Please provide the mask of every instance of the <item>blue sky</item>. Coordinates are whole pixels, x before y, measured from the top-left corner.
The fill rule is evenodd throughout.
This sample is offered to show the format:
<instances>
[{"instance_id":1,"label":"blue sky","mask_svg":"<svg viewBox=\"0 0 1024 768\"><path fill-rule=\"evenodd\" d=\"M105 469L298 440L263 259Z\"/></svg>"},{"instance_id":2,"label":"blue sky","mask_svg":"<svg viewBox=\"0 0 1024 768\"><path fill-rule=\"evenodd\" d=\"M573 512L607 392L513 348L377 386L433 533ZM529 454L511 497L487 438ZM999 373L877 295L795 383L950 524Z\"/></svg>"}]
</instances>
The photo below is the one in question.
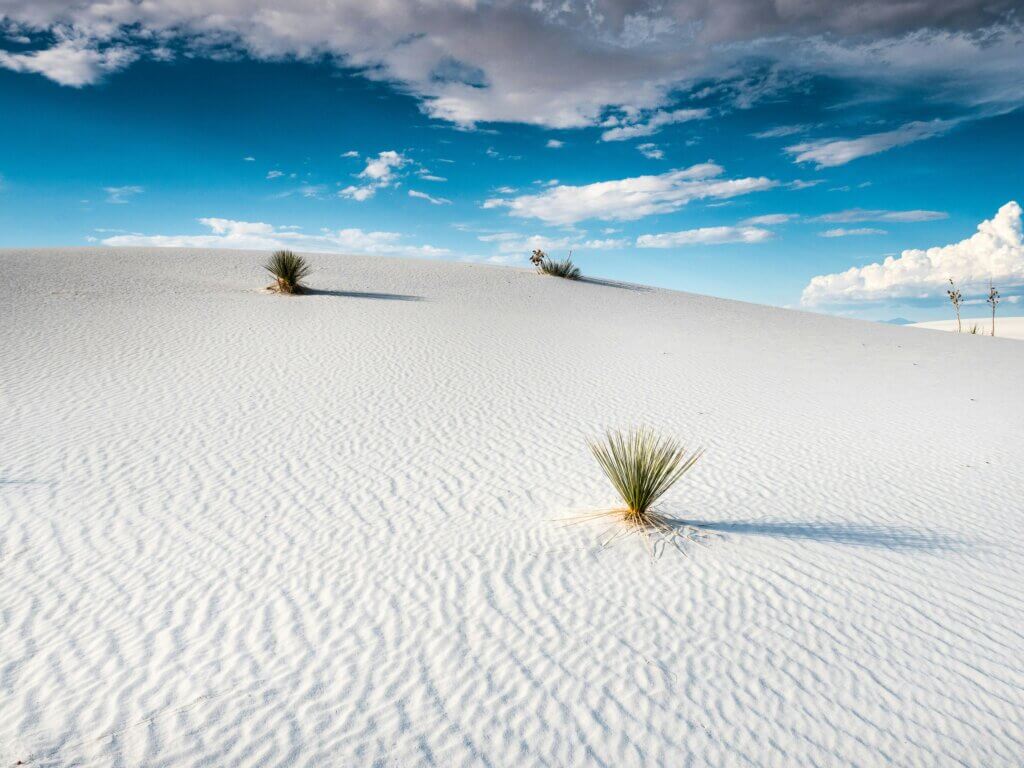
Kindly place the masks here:
<instances>
[{"instance_id":1,"label":"blue sky","mask_svg":"<svg viewBox=\"0 0 1024 768\"><path fill-rule=\"evenodd\" d=\"M361 38L352 29L363 15L324 19L298 29L292 20L255 28L242 17L180 18L172 3L163 17L103 19L104 8L82 1L35 6L0 2L0 104L0 247L108 244L271 248L444 258L524 265L533 246L574 257L587 273L746 300L882 320L899 315L919 320L946 316L944 279L955 276L970 301L979 298L990 276L1000 285L1006 314L1019 314L1024 275L1019 207L1024 179L1020 22L1012 13L963 15L884 20L846 36L823 19L800 19L799 36L782 22L750 21L765 37L703 17L701 35L677 43L682 18L619 13L609 4L600 23L496 4L460 16L445 38L431 31L432 17L375 18ZM232 0L230 8L266 13L275 7L259 0ZM478 20L504 12L496 33ZM537 48L553 33L564 49Z\"/></svg>"}]
</instances>

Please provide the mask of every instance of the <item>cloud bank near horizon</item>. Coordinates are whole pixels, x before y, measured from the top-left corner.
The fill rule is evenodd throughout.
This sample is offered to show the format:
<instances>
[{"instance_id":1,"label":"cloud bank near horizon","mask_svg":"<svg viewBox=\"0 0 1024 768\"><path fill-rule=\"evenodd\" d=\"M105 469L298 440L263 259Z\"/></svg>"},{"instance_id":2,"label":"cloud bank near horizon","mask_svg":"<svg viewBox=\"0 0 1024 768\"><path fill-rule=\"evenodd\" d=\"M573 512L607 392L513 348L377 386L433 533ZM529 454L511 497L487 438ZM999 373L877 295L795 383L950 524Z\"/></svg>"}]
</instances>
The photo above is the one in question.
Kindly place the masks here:
<instances>
[{"instance_id":1,"label":"cloud bank near horizon","mask_svg":"<svg viewBox=\"0 0 1024 768\"><path fill-rule=\"evenodd\" d=\"M906 249L897 257L888 257L882 262L851 268L844 272L813 277L802 293L801 304L811 307L827 304L861 303L900 298L921 298L942 297L951 277L965 295L986 292L990 279L1001 289L1024 288L1024 237L1021 206L1013 200L1001 207L993 218L981 222L973 236L952 244L924 249Z\"/></svg>"},{"instance_id":2,"label":"cloud bank near horizon","mask_svg":"<svg viewBox=\"0 0 1024 768\"><path fill-rule=\"evenodd\" d=\"M148 235L137 233L115 235L100 241L107 246L218 248L265 251L288 248L315 253L362 254L416 257L439 257L452 255L449 250L428 245L411 245L402 243L402 235L394 232L370 231L354 228L335 230L324 229L316 234L305 233L295 227L280 227L261 222L250 222L211 217L197 220L211 231L207 234L195 235Z\"/></svg>"}]
</instances>

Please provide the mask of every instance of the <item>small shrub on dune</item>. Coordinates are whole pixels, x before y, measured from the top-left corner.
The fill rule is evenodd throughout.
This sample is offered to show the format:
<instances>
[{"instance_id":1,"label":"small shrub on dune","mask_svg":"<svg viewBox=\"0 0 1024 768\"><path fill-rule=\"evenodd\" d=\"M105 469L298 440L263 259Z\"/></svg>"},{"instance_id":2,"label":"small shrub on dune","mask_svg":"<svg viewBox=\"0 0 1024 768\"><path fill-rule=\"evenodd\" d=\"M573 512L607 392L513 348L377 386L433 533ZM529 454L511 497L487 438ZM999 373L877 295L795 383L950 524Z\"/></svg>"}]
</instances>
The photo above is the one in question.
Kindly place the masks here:
<instances>
[{"instance_id":1,"label":"small shrub on dune","mask_svg":"<svg viewBox=\"0 0 1024 768\"><path fill-rule=\"evenodd\" d=\"M604 541L605 547L620 536L635 533L643 534L650 546L652 533L659 533L667 537L680 536L685 539L692 539L707 535L694 526L684 525L659 513L655 508L656 503L677 481L693 467L703 454L703 449L690 453L674 439L661 437L649 429L643 428L626 432L610 431L603 440L589 442L590 450L622 500L622 506L588 515L584 518L617 518L623 525L620 531Z\"/></svg>"},{"instance_id":2,"label":"small shrub on dune","mask_svg":"<svg viewBox=\"0 0 1024 768\"><path fill-rule=\"evenodd\" d=\"M539 273L577 281L582 275L581 270L572 262L571 253L563 260L554 260L541 250L535 250L530 258Z\"/></svg>"},{"instance_id":3,"label":"small shrub on dune","mask_svg":"<svg viewBox=\"0 0 1024 768\"><path fill-rule=\"evenodd\" d=\"M297 294L303 292L305 287L302 281L311 273L311 266L305 258L287 250L282 250L274 253L263 267L275 277L275 284L270 287L280 293L289 294Z\"/></svg>"}]
</instances>

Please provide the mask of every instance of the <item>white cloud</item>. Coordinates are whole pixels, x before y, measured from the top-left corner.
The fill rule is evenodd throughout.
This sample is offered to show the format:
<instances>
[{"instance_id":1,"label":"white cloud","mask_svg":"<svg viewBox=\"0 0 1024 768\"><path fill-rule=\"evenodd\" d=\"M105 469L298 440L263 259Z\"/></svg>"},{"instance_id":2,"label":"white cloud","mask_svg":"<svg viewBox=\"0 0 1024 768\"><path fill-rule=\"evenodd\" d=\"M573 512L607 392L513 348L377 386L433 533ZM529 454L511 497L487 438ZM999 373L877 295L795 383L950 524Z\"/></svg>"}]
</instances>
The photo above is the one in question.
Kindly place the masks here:
<instances>
[{"instance_id":1,"label":"white cloud","mask_svg":"<svg viewBox=\"0 0 1024 768\"><path fill-rule=\"evenodd\" d=\"M11 53L0 49L0 66L18 72L29 72L41 74L61 85L78 88L95 82L107 74L125 68L137 59L137 54L131 49L120 46L111 46L101 50L82 41L65 39L48 49L19 53Z\"/></svg>"},{"instance_id":2,"label":"white cloud","mask_svg":"<svg viewBox=\"0 0 1024 768\"><path fill-rule=\"evenodd\" d=\"M887 234L886 230L874 228L834 228L819 233L820 237L830 238L834 238L852 236L859 236L882 235Z\"/></svg>"},{"instance_id":3,"label":"white cloud","mask_svg":"<svg viewBox=\"0 0 1024 768\"><path fill-rule=\"evenodd\" d=\"M604 126L614 126L603 132L601 137L603 141L618 141L652 135L658 132L665 126L672 124L707 118L710 113L707 108L694 109L658 110L649 115L644 121L635 115L629 115L619 118L611 118L603 123Z\"/></svg>"},{"instance_id":4,"label":"white cloud","mask_svg":"<svg viewBox=\"0 0 1024 768\"><path fill-rule=\"evenodd\" d=\"M339 196L345 197L361 202L373 197L379 189L383 189L395 185L398 171L410 162L402 153L392 150L378 152L377 157L368 158L364 170L359 173L358 177L364 179L366 183L359 185L349 185L338 192Z\"/></svg>"},{"instance_id":5,"label":"white cloud","mask_svg":"<svg viewBox=\"0 0 1024 768\"><path fill-rule=\"evenodd\" d=\"M769 214L751 217L742 221L741 224L751 226L767 226L783 224L800 217L796 214L778 213L776 214Z\"/></svg>"},{"instance_id":6,"label":"white cloud","mask_svg":"<svg viewBox=\"0 0 1024 768\"><path fill-rule=\"evenodd\" d=\"M266 175L266 180L272 180L283 176L285 174L279 170L270 170Z\"/></svg>"},{"instance_id":7,"label":"white cloud","mask_svg":"<svg viewBox=\"0 0 1024 768\"><path fill-rule=\"evenodd\" d=\"M795 180L786 185L793 190L799 190L816 187L823 182L823 180Z\"/></svg>"},{"instance_id":8,"label":"white cloud","mask_svg":"<svg viewBox=\"0 0 1024 768\"><path fill-rule=\"evenodd\" d=\"M323 229L318 234L306 234L293 227L276 227L267 223L238 221L219 218L203 218L198 221L212 231L207 235L146 235L138 234L120 235L104 239L103 244L113 246L140 246L244 249L251 250L270 250L288 248L310 252L385 255L423 257L437 257L451 255L449 250L428 245L408 245L401 242L403 236L395 232L372 231L368 232L357 228L334 230Z\"/></svg>"},{"instance_id":9,"label":"white cloud","mask_svg":"<svg viewBox=\"0 0 1024 768\"><path fill-rule=\"evenodd\" d=\"M759 139L780 138L805 133L814 126L799 124L797 125L783 125L752 134L752 136Z\"/></svg>"},{"instance_id":10,"label":"white cloud","mask_svg":"<svg viewBox=\"0 0 1024 768\"><path fill-rule=\"evenodd\" d=\"M949 278L953 278L965 295L984 291L990 278L1001 288L1024 286L1024 238L1021 221L1021 206L1012 201L1002 207L993 218L982 222L973 236L953 244L920 250L916 249L904 250L899 257L888 257L883 262L852 268L844 272L813 277L803 291L802 303L810 306L828 303L845 303L875 301L901 297L923 298L943 295Z\"/></svg>"},{"instance_id":11,"label":"white cloud","mask_svg":"<svg viewBox=\"0 0 1024 768\"><path fill-rule=\"evenodd\" d=\"M664 153L655 143L644 143L637 146L638 150L645 158L659 160L664 158Z\"/></svg>"},{"instance_id":12,"label":"white cloud","mask_svg":"<svg viewBox=\"0 0 1024 768\"><path fill-rule=\"evenodd\" d=\"M842 165L859 158L873 155L898 147L939 136L948 132L963 120L957 119L942 120L936 119L931 121L917 121L905 124L894 130L867 135L853 139L823 139L799 143L785 148L786 152L794 156L797 163L815 162L817 169Z\"/></svg>"},{"instance_id":13,"label":"white cloud","mask_svg":"<svg viewBox=\"0 0 1024 768\"><path fill-rule=\"evenodd\" d=\"M434 205L444 205L451 204L451 200L444 198L431 196L429 194L414 190L409 190L408 195L411 197L424 200Z\"/></svg>"},{"instance_id":14,"label":"white cloud","mask_svg":"<svg viewBox=\"0 0 1024 768\"><path fill-rule=\"evenodd\" d=\"M249 162L253 162L255 161L255 157L251 156L245 156L242 161Z\"/></svg>"},{"instance_id":15,"label":"white cloud","mask_svg":"<svg viewBox=\"0 0 1024 768\"><path fill-rule=\"evenodd\" d=\"M674 212L693 200L729 198L774 187L777 183L764 177L729 179L717 178L724 172L720 166L710 162L658 175L646 175L579 186L559 185L539 193L510 198L493 198L485 201L484 208L508 208L511 216L539 219L551 224L567 225L590 219L625 221L638 219L648 215Z\"/></svg>"},{"instance_id":16,"label":"white cloud","mask_svg":"<svg viewBox=\"0 0 1024 768\"><path fill-rule=\"evenodd\" d=\"M849 223L874 221L887 222L923 222L939 220L948 218L948 213L940 211L924 210L884 210L855 208L826 214L816 217L815 221L834 223Z\"/></svg>"},{"instance_id":17,"label":"white cloud","mask_svg":"<svg viewBox=\"0 0 1024 768\"><path fill-rule=\"evenodd\" d=\"M735 243L744 243L749 244L763 242L774 237L772 232L763 228L744 226L716 226L656 234L645 234L637 238L636 245L641 248L670 248L694 245L711 245Z\"/></svg>"},{"instance_id":18,"label":"white cloud","mask_svg":"<svg viewBox=\"0 0 1024 768\"><path fill-rule=\"evenodd\" d=\"M478 236L479 241L494 245L500 254L507 256L518 254L524 261L536 248L552 254L584 250L607 250L628 247L631 243L624 238L589 239L582 237L565 236L556 238L536 234L532 235L510 232L501 232Z\"/></svg>"},{"instance_id":19,"label":"white cloud","mask_svg":"<svg viewBox=\"0 0 1024 768\"><path fill-rule=\"evenodd\" d=\"M549 139L546 143L546 148L554 149L558 149L564 147L565 142L555 139Z\"/></svg>"},{"instance_id":20,"label":"white cloud","mask_svg":"<svg viewBox=\"0 0 1024 768\"><path fill-rule=\"evenodd\" d=\"M341 154L341 158L357 158L360 156L358 152L354 150L350 150Z\"/></svg>"},{"instance_id":21,"label":"white cloud","mask_svg":"<svg viewBox=\"0 0 1024 768\"><path fill-rule=\"evenodd\" d=\"M163 59L171 48L193 55L222 56L240 52L258 59L332 60L415 95L428 115L465 126L486 121L509 121L568 128L598 125L611 107L630 115L671 111L673 95L704 81L733 83L721 91L741 106L800 80L801 73L826 74L866 83L876 92L919 85L928 97L970 104L1019 104L1024 97L1020 68L1019 0L961 0L893 3L889 0L817 0L813 2L600 0L585 3L452 0L448 2L324 0L192 0L3 0L3 17L12 31L57 39L49 50L2 54L0 66L41 73L72 86L94 82L140 55ZM751 74L753 60L765 71Z\"/></svg>"},{"instance_id":22,"label":"white cloud","mask_svg":"<svg viewBox=\"0 0 1024 768\"><path fill-rule=\"evenodd\" d=\"M408 160L400 153L393 150L381 151L376 158L368 159L365 169L359 174L361 178L368 179L378 183L387 184L392 180L396 170L406 164Z\"/></svg>"},{"instance_id":23,"label":"white cloud","mask_svg":"<svg viewBox=\"0 0 1024 768\"><path fill-rule=\"evenodd\" d=\"M125 204L129 202L130 198L144 192L144 188L136 185L105 187L102 189L107 195L106 202L114 204Z\"/></svg>"}]
</instances>

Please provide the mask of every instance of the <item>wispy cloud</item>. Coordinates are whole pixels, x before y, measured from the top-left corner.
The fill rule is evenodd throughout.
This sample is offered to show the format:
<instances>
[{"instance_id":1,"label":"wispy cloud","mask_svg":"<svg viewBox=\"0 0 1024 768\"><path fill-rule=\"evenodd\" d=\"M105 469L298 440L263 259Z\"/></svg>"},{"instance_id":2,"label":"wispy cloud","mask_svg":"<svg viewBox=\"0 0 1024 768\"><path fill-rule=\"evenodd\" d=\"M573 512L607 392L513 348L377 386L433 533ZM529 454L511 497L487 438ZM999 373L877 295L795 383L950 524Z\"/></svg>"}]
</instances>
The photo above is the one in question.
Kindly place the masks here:
<instances>
[{"instance_id":1,"label":"wispy cloud","mask_svg":"<svg viewBox=\"0 0 1024 768\"><path fill-rule=\"evenodd\" d=\"M742 221L741 224L751 226L763 226L780 225L799 218L799 214L783 213L775 213L750 217Z\"/></svg>"},{"instance_id":2,"label":"wispy cloud","mask_svg":"<svg viewBox=\"0 0 1024 768\"><path fill-rule=\"evenodd\" d=\"M882 235L887 234L886 230L874 228L834 228L819 233L819 236L827 238L835 238L853 236L859 236Z\"/></svg>"},{"instance_id":3,"label":"wispy cloud","mask_svg":"<svg viewBox=\"0 0 1024 768\"><path fill-rule=\"evenodd\" d=\"M555 139L550 139L545 144L546 148L553 149L558 149L564 147L565 142Z\"/></svg>"},{"instance_id":4,"label":"wispy cloud","mask_svg":"<svg viewBox=\"0 0 1024 768\"><path fill-rule=\"evenodd\" d=\"M107 195L106 202L113 204L125 204L129 202L132 197L142 194L145 190L142 186L132 185L118 186L104 187L103 190Z\"/></svg>"},{"instance_id":5,"label":"wispy cloud","mask_svg":"<svg viewBox=\"0 0 1024 768\"><path fill-rule=\"evenodd\" d=\"M993 218L982 222L973 236L952 244L930 248L905 250L897 257L888 257L883 262L850 268L844 272L815 276L803 290L802 303L810 305L880 301L892 298L942 296L949 278L954 278L964 294L982 292L991 278L1003 289L1024 287L1024 237L1021 206L1012 201L1001 207Z\"/></svg>"},{"instance_id":6,"label":"wispy cloud","mask_svg":"<svg viewBox=\"0 0 1024 768\"><path fill-rule=\"evenodd\" d=\"M875 222L923 222L939 220L948 218L948 213L940 211L913 209L915 210L887 210L854 208L821 215L813 220L821 222L836 223Z\"/></svg>"},{"instance_id":7,"label":"wispy cloud","mask_svg":"<svg viewBox=\"0 0 1024 768\"><path fill-rule=\"evenodd\" d=\"M815 126L803 124L795 125L784 125L751 134L755 138L760 139L781 138L804 133L812 129Z\"/></svg>"},{"instance_id":8,"label":"wispy cloud","mask_svg":"<svg viewBox=\"0 0 1024 768\"><path fill-rule=\"evenodd\" d=\"M499 253L506 256L517 255L524 261L534 249L540 249L550 253L562 253L570 251L603 250L622 248L629 246L631 242L624 238L587 238L583 236L571 236L553 237L536 234L529 235L513 232L499 232L479 236L478 240L496 247Z\"/></svg>"},{"instance_id":9,"label":"wispy cloud","mask_svg":"<svg viewBox=\"0 0 1024 768\"><path fill-rule=\"evenodd\" d=\"M874 155L894 148L943 135L962 122L962 119L936 120L926 122L918 121L908 123L894 130L871 134L852 139L823 139L804 142L787 147L785 151L793 156L797 163L814 162L817 168L840 166L859 158Z\"/></svg>"},{"instance_id":10,"label":"wispy cloud","mask_svg":"<svg viewBox=\"0 0 1024 768\"><path fill-rule=\"evenodd\" d=\"M750 244L763 242L770 239L774 236L771 231L762 228L746 226L715 226L656 234L647 234L639 236L636 241L636 245L641 248L668 248L697 245L714 245L736 243Z\"/></svg>"},{"instance_id":11,"label":"wispy cloud","mask_svg":"<svg viewBox=\"0 0 1024 768\"><path fill-rule=\"evenodd\" d=\"M765 177L749 177L733 179L722 179L723 168L713 163L706 163L657 175L648 175L595 183L581 186L559 185L540 193L510 198L493 198L485 201L484 208L507 208L512 216L537 219L553 224L568 225L589 219L626 221L639 219L645 216L676 211L693 200L729 198L771 188L777 183Z\"/></svg>"},{"instance_id":12,"label":"wispy cloud","mask_svg":"<svg viewBox=\"0 0 1024 768\"><path fill-rule=\"evenodd\" d=\"M602 141L618 141L652 135L658 132L667 125L708 118L711 112L705 108L694 109L658 110L650 114L644 119L634 115L628 115L621 117L613 117L601 124L609 129L601 134Z\"/></svg>"},{"instance_id":13,"label":"wispy cloud","mask_svg":"<svg viewBox=\"0 0 1024 768\"><path fill-rule=\"evenodd\" d=\"M440 197L435 197L425 193L415 190L409 190L408 195L413 198L424 200L434 205L446 205L451 204L451 200Z\"/></svg>"}]
</instances>

